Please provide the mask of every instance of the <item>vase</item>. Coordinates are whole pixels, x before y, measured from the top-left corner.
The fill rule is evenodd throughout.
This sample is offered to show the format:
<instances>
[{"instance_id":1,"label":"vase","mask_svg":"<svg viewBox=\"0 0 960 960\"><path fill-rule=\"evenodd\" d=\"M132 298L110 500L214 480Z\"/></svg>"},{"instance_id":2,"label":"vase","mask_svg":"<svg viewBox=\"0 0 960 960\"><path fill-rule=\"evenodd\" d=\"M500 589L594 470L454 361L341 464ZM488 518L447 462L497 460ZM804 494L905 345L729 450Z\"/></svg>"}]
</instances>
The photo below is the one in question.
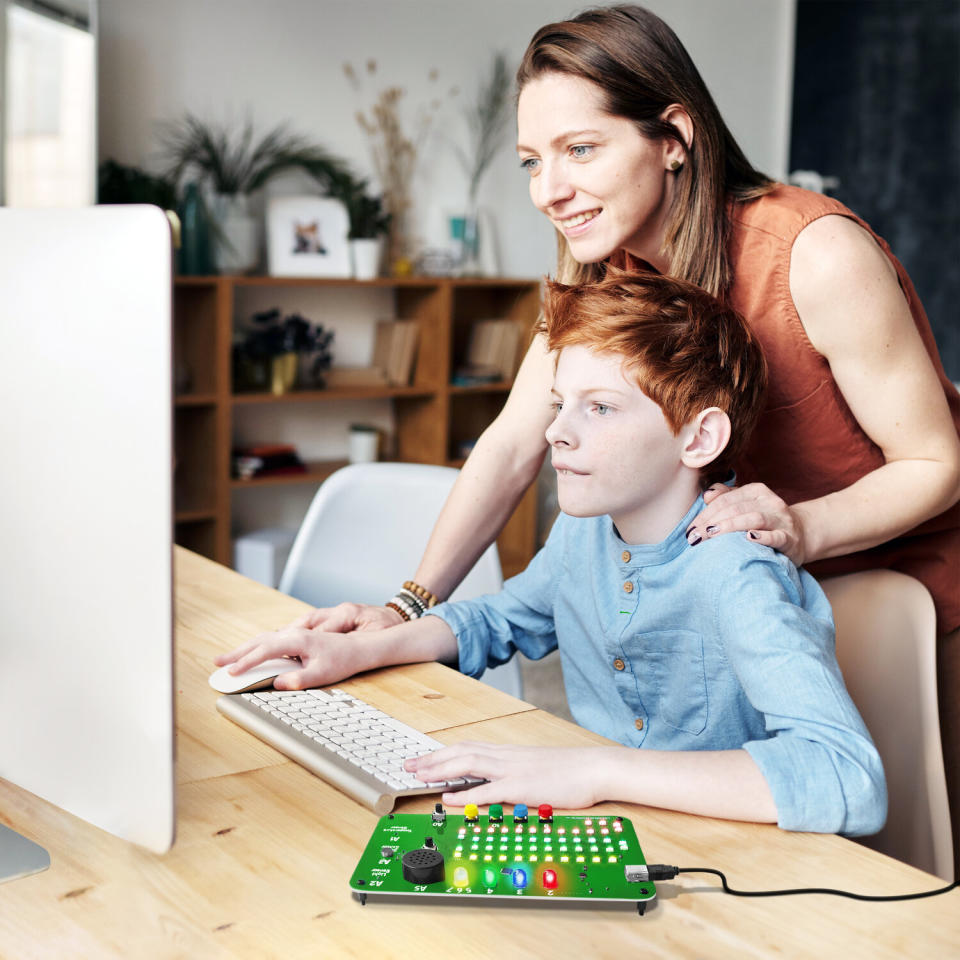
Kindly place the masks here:
<instances>
[{"instance_id":1,"label":"vase","mask_svg":"<svg viewBox=\"0 0 960 960\"><path fill-rule=\"evenodd\" d=\"M481 231L479 212L474 208L462 214L451 216L449 223L450 236L454 245L457 262L457 273L462 276L477 276L483 274L480 257Z\"/></svg>"},{"instance_id":2,"label":"vase","mask_svg":"<svg viewBox=\"0 0 960 960\"><path fill-rule=\"evenodd\" d=\"M383 244L381 238L358 238L350 241L350 246L354 277L359 280L370 280L376 278L379 274Z\"/></svg>"},{"instance_id":3,"label":"vase","mask_svg":"<svg viewBox=\"0 0 960 960\"><path fill-rule=\"evenodd\" d=\"M271 393L276 396L284 395L293 389L297 381L298 365L298 356L295 351L273 356L271 366Z\"/></svg>"},{"instance_id":4,"label":"vase","mask_svg":"<svg viewBox=\"0 0 960 960\"><path fill-rule=\"evenodd\" d=\"M179 272L183 275L210 275L213 271L210 243L210 227L207 209L196 183L190 183L185 188L184 195L178 213L181 224L181 244L179 254Z\"/></svg>"},{"instance_id":5,"label":"vase","mask_svg":"<svg viewBox=\"0 0 960 960\"><path fill-rule=\"evenodd\" d=\"M229 274L241 274L249 271L256 267L259 257L259 248L257 222L255 218L249 214L247 196L237 194L220 194L215 197L214 208L219 233L216 246L216 264L220 273Z\"/></svg>"}]
</instances>

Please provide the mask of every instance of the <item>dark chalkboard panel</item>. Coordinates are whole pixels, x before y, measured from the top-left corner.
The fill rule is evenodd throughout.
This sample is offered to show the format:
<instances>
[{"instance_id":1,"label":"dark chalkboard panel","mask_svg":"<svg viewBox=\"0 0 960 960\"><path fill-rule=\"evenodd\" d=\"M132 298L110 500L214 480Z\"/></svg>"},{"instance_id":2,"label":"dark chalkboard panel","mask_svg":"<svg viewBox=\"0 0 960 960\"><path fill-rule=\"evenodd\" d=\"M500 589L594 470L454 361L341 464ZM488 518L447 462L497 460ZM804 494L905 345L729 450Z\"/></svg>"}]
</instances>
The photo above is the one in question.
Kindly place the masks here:
<instances>
[{"instance_id":1,"label":"dark chalkboard panel","mask_svg":"<svg viewBox=\"0 0 960 960\"><path fill-rule=\"evenodd\" d=\"M841 186L829 192L864 218L891 246L908 271L925 305L948 376L960 382L960 0L798 0L790 170L808 169L839 177Z\"/></svg>"}]
</instances>

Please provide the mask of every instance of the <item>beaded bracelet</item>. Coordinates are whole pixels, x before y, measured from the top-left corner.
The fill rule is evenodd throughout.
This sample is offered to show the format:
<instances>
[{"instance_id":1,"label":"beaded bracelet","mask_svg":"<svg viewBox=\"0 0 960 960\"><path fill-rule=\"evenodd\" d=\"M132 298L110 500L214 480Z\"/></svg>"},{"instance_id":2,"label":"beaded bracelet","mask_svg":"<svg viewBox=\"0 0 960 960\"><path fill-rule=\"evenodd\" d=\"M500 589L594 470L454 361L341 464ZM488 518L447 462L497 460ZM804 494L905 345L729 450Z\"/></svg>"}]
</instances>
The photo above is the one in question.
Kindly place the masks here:
<instances>
[{"instance_id":1,"label":"beaded bracelet","mask_svg":"<svg viewBox=\"0 0 960 960\"><path fill-rule=\"evenodd\" d=\"M400 599L405 601L417 611L417 616L422 616L428 608L427 603L408 590L402 588L398 593L395 599Z\"/></svg>"},{"instance_id":2,"label":"beaded bracelet","mask_svg":"<svg viewBox=\"0 0 960 960\"><path fill-rule=\"evenodd\" d=\"M399 614L404 621L408 621L412 618L402 610L399 605L392 601L386 601L385 606L394 610Z\"/></svg>"},{"instance_id":3,"label":"beaded bracelet","mask_svg":"<svg viewBox=\"0 0 960 960\"><path fill-rule=\"evenodd\" d=\"M403 589L408 590L426 602L428 609L438 604L440 601L436 595L412 581L406 581L403 585Z\"/></svg>"}]
</instances>

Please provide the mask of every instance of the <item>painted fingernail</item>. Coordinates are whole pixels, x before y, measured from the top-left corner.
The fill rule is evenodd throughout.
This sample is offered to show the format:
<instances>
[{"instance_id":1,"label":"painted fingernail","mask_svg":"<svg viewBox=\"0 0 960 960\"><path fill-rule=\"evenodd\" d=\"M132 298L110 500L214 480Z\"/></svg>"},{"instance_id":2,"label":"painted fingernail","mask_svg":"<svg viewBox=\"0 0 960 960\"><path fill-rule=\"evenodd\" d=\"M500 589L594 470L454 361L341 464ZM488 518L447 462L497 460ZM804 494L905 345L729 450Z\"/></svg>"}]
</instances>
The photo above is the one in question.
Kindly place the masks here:
<instances>
[{"instance_id":1,"label":"painted fingernail","mask_svg":"<svg viewBox=\"0 0 960 960\"><path fill-rule=\"evenodd\" d=\"M698 544L702 541L702 537L698 536L694 539L689 541L689 546L694 546Z\"/></svg>"},{"instance_id":2,"label":"painted fingernail","mask_svg":"<svg viewBox=\"0 0 960 960\"><path fill-rule=\"evenodd\" d=\"M710 525L706 527L706 534L709 535L713 534L718 529L716 525Z\"/></svg>"},{"instance_id":3,"label":"painted fingernail","mask_svg":"<svg viewBox=\"0 0 960 960\"><path fill-rule=\"evenodd\" d=\"M757 532L753 531L749 531L749 537L754 540L759 540L759 536Z\"/></svg>"},{"instance_id":4,"label":"painted fingernail","mask_svg":"<svg viewBox=\"0 0 960 960\"><path fill-rule=\"evenodd\" d=\"M685 537L689 538L689 536L691 532L695 528L695 524L691 524L687 529L685 532Z\"/></svg>"}]
</instances>

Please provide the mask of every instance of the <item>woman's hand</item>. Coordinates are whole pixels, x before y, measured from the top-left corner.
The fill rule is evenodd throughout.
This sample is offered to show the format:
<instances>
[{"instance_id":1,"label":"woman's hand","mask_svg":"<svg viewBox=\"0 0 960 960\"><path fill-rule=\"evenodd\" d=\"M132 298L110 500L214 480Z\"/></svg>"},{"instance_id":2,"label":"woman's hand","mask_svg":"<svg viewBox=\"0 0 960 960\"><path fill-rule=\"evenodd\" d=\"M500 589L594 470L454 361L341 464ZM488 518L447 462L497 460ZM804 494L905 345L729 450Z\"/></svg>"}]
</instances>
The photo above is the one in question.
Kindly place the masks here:
<instances>
[{"instance_id":1,"label":"woman's hand","mask_svg":"<svg viewBox=\"0 0 960 960\"><path fill-rule=\"evenodd\" d=\"M315 609L289 626L293 627L318 628L328 633L345 633L349 632L386 629L404 622L401 616L391 608L384 606L376 606L344 602L332 607Z\"/></svg>"},{"instance_id":2,"label":"woman's hand","mask_svg":"<svg viewBox=\"0 0 960 960\"><path fill-rule=\"evenodd\" d=\"M229 652L215 657L214 662L219 666L231 666L230 674L239 674L270 658L297 657L300 662L291 661L292 670L277 677L274 682L275 689L298 690L335 683L369 667L366 661L366 645L356 642L356 638L346 634L328 632L306 626L307 617L275 631L262 633Z\"/></svg>"},{"instance_id":3,"label":"woman's hand","mask_svg":"<svg viewBox=\"0 0 960 960\"><path fill-rule=\"evenodd\" d=\"M460 807L467 803L486 804L497 802L522 803L533 806L546 802L558 807L578 809L591 806L606 798L599 795L598 780L592 772L605 749L601 747L573 748L556 748L503 745L464 741L429 754L405 761L404 768L426 782L473 776L490 781L467 790L442 794L443 803Z\"/></svg>"},{"instance_id":4,"label":"woman's hand","mask_svg":"<svg viewBox=\"0 0 960 960\"><path fill-rule=\"evenodd\" d=\"M754 541L781 551L799 568L806 560L806 552L801 514L797 509L789 506L763 483L754 483L732 488L718 482L704 492L705 507L687 530L687 539L692 543L734 531L745 531Z\"/></svg>"}]
</instances>

